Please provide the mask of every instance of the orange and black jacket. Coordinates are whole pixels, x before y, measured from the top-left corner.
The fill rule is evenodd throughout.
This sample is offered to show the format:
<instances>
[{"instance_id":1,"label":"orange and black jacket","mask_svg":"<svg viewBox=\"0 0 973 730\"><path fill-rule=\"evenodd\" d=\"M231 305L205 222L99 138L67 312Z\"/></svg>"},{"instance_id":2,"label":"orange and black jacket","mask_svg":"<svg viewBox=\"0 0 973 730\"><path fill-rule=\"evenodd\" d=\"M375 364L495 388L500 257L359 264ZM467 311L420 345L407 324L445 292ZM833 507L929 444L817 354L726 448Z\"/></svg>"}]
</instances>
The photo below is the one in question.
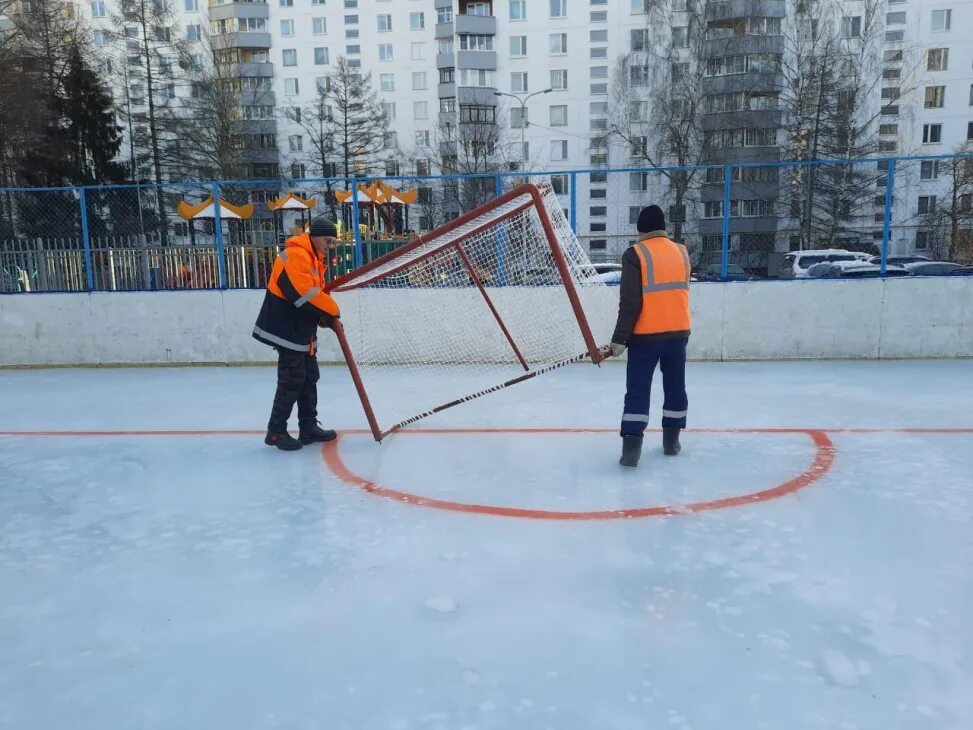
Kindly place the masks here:
<instances>
[{"instance_id":1,"label":"orange and black jacket","mask_svg":"<svg viewBox=\"0 0 973 730\"><path fill-rule=\"evenodd\" d=\"M340 313L337 303L326 292L326 265L315 249L308 233L289 238L275 262L268 283L266 295L253 331L254 338L263 343L274 347L314 354L317 326L329 326Z\"/></svg>"}]
</instances>

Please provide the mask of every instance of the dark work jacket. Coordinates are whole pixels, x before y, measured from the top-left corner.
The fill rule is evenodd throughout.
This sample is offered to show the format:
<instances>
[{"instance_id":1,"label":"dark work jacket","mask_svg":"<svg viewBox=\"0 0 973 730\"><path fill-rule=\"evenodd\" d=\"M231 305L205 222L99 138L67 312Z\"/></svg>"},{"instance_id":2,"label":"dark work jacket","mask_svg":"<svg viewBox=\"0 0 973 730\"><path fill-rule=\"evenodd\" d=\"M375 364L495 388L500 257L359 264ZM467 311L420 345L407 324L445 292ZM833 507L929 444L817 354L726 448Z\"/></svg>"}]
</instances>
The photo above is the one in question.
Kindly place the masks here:
<instances>
[{"instance_id":1,"label":"dark work jacket","mask_svg":"<svg viewBox=\"0 0 973 730\"><path fill-rule=\"evenodd\" d=\"M646 335L634 335L633 331L640 315L643 303L641 263L633 247L630 246L623 255L619 299L619 310L612 342L625 345L635 342L657 341L687 338L691 335L689 330L668 332Z\"/></svg>"}]
</instances>

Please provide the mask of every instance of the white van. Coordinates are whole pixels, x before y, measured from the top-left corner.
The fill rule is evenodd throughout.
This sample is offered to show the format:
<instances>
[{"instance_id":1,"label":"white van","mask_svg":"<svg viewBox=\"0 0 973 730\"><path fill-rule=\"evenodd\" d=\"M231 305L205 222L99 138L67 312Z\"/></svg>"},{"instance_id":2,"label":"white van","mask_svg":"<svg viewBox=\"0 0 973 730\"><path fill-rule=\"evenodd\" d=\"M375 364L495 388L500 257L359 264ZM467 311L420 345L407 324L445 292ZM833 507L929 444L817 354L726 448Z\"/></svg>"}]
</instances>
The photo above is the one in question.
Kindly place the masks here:
<instances>
[{"instance_id":1,"label":"white van","mask_svg":"<svg viewBox=\"0 0 973 730\"><path fill-rule=\"evenodd\" d=\"M786 278L807 278L809 269L812 265L823 263L849 262L860 261L865 264L873 255L841 249L822 249L804 251L792 252L785 255L782 263L780 275Z\"/></svg>"}]
</instances>

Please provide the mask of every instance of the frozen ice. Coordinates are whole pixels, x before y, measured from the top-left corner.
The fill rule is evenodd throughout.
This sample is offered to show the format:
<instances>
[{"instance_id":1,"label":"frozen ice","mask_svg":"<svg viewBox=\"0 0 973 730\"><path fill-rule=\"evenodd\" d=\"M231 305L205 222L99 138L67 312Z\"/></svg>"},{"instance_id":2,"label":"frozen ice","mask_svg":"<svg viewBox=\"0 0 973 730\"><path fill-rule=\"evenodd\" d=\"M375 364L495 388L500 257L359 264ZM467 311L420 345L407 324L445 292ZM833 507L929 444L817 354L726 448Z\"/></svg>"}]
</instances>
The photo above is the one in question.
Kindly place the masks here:
<instances>
[{"instance_id":1,"label":"frozen ice","mask_svg":"<svg viewBox=\"0 0 973 730\"><path fill-rule=\"evenodd\" d=\"M958 362L715 363L689 365L690 425L679 459L664 458L657 431L649 433L640 469L623 471L617 464L624 368L616 364L570 367L445 412L377 445L370 438L350 380L342 367L321 368L321 421L343 432L332 452L354 479L340 478L317 446L290 455L264 446L261 438L275 384L272 367L0 371L0 728L41 730L306 729L336 730L679 728L698 730L970 730L973 716L973 364ZM824 429L834 449L823 469L820 449L803 429ZM816 478L780 496L773 490L806 472ZM668 508L644 517L620 516L644 508ZM652 419L658 419L662 393L655 390Z\"/></svg>"}]
</instances>

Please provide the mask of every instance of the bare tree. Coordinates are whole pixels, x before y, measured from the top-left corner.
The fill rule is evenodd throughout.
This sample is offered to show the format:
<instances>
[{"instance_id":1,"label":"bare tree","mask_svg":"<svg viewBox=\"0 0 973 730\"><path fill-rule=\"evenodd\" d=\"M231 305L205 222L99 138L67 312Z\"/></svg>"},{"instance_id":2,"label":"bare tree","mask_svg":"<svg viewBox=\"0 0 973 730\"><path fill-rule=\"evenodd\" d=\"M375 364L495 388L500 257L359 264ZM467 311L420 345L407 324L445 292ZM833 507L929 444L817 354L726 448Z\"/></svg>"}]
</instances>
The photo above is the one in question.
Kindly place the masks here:
<instances>
[{"instance_id":1,"label":"bare tree","mask_svg":"<svg viewBox=\"0 0 973 730\"><path fill-rule=\"evenodd\" d=\"M620 57L615 68L609 112L608 132L628 149L634 163L654 167L691 167L701 163L704 152L703 116L705 112L703 88L705 25L703 3L690 2L679 15L686 18L687 25L673 29L674 5L666 0L648 0L645 4L645 25L631 32L631 50ZM668 183L667 195L675 213L671 221L673 234L679 241L684 239L685 212L698 178L698 170L666 169L660 173Z\"/></svg>"},{"instance_id":2,"label":"bare tree","mask_svg":"<svg viewBox=\"0 0 973 730\"><path fill-rule=\"evenodd\" d=\"M927 212L918 216L921 233L927 237L927 244L937 259L969 265L973 264L973 157L968 156L973 152L973 144L968 143L954 150L956 154L967 156L927 162L931 166L936 166L940 178L946 178L944 194L937 196L930 207L927 197Z\"/></svg>"}]
</instances>

